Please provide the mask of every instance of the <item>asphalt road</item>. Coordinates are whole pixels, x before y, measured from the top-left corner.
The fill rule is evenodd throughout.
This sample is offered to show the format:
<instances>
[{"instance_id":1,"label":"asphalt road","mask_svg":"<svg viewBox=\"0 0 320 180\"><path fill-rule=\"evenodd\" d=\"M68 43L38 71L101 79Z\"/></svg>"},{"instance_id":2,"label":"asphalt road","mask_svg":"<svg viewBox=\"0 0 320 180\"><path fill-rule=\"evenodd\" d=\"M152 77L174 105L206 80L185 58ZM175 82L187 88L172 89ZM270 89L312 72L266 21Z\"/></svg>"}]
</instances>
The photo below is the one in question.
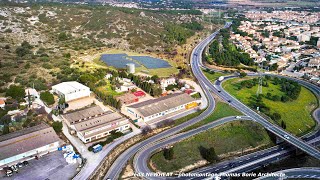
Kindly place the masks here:
<instances>
[{"instance_id":1,"label":"asphalt road","mask_svg":"<svg viewBox=\"0 0 320 180\"><path fill-rule=\"evenodd\" d=\"M280 177L283 179L296 178L313 179L320 179L320 168L295 168L291 169L288 169L280 171L274 172L274 174L277 174L281 176L276 177L278 176L277 175L268 177L262 177L255 179L258 180L276 180L280 179L277 177ZM282 174L282 177L281 175L279 174Z\"/></svg>"},{"instance_id":2,"label":"asphalt road","mask_svg":"<svg viewBox=\"0 0 320 180\"><path fill-rule=\"evenodd\" d=\"M199 128L186 133L184 133L172 136L171 135L175 134L184 128L203 119L211 113L214 108L214 100L209 90L213 92L225 100L230 102L229 104L233 106L255 121L263 125L267 129L282 138L289 143L294 145L298 148L315 157L320 159L320 154L317 149L298 138L286 132L281 128L271 123L233 97L221 88L220 82L217 82L213 85L204 75L201 70L202 65L201 58L202 53L207 44L209 44L218 32L215 32L202 42L193 50L191 60L191 66L194 74L204 91L208 99L209 105L207 110L199 116L185 123L161 133L131 147L126 151L115 161L105 177L112 179L116 179L129 159L136 153L139 152L135 158L134 164L136 172L143 174L150 173L147 163L148 158L154 151L171 143L175 142L180 138L185 138L196 132L202 132L203 129ZM271 154L276 157L275 152L266 152ZM285 134L288 138L284 138ZM225 26L231 25L229 23ZM222 92L218 92L219 89ZM222 123L224 121L218 121ZM224 165L228 167L229 165Z\"/></svg>"}]
</instances>

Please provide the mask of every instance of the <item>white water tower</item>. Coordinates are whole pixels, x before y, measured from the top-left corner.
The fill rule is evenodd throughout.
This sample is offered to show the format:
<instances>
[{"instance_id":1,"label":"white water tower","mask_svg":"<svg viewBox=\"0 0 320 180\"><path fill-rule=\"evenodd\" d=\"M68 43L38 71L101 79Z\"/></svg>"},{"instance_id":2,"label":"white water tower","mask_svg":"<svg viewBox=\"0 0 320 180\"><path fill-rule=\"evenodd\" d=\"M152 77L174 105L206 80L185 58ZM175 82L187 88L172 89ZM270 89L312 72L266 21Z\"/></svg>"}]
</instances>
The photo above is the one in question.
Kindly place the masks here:
<instances>
[{"instance_id":1,"label":"white water tower","mask_svg":"<svg viewBox=\"0 0 320 180\"><path fill-rule=\"evenodd\" d=\"M131 63L127 64L126 65L128 74L129 73L133 73L131 74L135 73L135 64Z\"/></svg>"}]
</instances>

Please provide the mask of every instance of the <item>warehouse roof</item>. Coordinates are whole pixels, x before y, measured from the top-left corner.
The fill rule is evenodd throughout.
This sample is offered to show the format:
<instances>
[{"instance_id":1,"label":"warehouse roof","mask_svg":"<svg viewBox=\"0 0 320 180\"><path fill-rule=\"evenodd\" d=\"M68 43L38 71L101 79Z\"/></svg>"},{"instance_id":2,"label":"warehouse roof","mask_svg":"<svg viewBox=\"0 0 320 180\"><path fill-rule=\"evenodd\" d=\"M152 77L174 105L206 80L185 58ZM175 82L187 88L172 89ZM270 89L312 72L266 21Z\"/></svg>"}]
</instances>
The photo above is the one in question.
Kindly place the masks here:
<instances>
[{"instance_id":1,"label":"warehouse roof","mask_svg":"<svg viewBox=\"0 0 320 180\"><path fill-rule=\"evenodd\" d=\"M5 135L0 136L0 160L6 159L10 157L24 153L44 146L59 141L59 139L53 128L44 123L42 124L28 128Z\"/></svg>"},{"instance_id":2,"label":"warehouse roof","mask_svg":"<svg viewBox=\"0 0 320 180\"><path fill-rule=\"evenodd\" d=\"M80 122L74 125L76 130L82 132L84 135L85 133L86 132L91 131L95 129L98 129L105 126L111 126L109 127L116 126L117 126L119 122L127 120L126 118L121 116L119 113L113 112L114 113L105 114L95 117L85 121ZM91 134L88 136L92 136L92 134ZM104 129L103 131L105 131Z\"/></svg>"},{"instance_id":3,"label":"warehouse roof","mask_svg":"<svg viewBox=\"0 0 320 180\"><path fill-rule=\"evenodd\" d=\"M52 86L52 89L55 89L64 94L67 94L74 93L81 90L88 90L90 88L78 82L74 81L69 81L71 82L63 82L59 84Z\"/></svg>"},{"instance_id":4,"label":"warehouse roof","mask_svg":"<svg viewBox=\"0 0 320 180\"><path fill-rule=\"evenodd\" d=\"M175 94L174 94L163 97L146 101L129 106L127 107L136 109L139 113L145 117L146 117L174 108L184 104L190 103L196 100L187 94L183 93L177 93Z\"/></svg>"},{"instance_id":5,"label":"warehouse roof","mask_svg":"<svg viewBox=\"0 0 320 180\"><path fill-rule=\"evenodd\" d=\"M111 111L104 112L102 108L96 105L88 108L81 109L68 113L67 113L62 116L71 124L76 123L78 121L84 120L86 119L97 115L106 114L110 113Z\"/></svg>"}]
</instances>

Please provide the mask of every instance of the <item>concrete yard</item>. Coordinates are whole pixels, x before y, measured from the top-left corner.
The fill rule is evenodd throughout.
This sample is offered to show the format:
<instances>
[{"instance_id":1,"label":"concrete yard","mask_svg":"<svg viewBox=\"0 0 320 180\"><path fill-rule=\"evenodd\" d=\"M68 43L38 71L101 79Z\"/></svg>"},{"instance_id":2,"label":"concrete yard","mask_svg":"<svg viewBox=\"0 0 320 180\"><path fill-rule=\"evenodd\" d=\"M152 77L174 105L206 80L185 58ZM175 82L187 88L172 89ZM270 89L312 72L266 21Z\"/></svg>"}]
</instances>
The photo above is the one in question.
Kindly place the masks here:
<instances>
[{"instance_id":1,"label":"concrete yard","mask_svg":"<svg viewBox=\"0 0 320 180\"><path fill-rule=\"evenodd\" d=\"M53 180L57 179L62 180L66 180L71 179L76 175L77 171L78 163L74 164L68 164L64 158L63 156L63 152L59 151L56 151L49 154L43 156L38 159L39 160L33 159L28 161L30 165L19 168L18 173L13 172L13 176L9 177L5 177L4 171L0 171L0 179L4 179L7 180L11 179L18 180L24 180L28 179L37 180L43 180L48 179Z\"/></svg>"}]
</instances>

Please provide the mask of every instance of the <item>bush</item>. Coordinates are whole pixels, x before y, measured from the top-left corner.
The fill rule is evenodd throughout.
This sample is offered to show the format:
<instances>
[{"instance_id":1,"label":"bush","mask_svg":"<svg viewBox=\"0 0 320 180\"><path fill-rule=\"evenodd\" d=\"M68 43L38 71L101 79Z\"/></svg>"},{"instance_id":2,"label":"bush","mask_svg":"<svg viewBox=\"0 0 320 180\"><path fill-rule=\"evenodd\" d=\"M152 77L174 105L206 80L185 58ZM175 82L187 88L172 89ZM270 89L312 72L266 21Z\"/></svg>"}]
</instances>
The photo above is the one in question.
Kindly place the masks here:
<instances>
[{"instance_id":1,"label":"bush","mask_svg":"<svg viewBox=\"0 0 320 180\"><path fill-rule=\"evenodd\" d=\"M25 91L23 87L22 86L18 86L12 85L6 90L6 96L9 96L13 98L14 99L18 100L18 101L22 100L25 96Z\"/></svg>"},{"instance_id":2,"label":"bush","mask_svg":"<svg viewBox=\"0 0 320 180\"><path fill-rule=\"evenodd\" d=\"M58 122L57 121L53 122L52 126L56 133L58 133L62 132L62 128L63 126L62 122Z\"/></svg>"},{"instance_id":3,"label":"bush","mask_svg":"<svg viewBox=\"0 0 320 180\"><path fill-rule=\"evenodd\" d=\"M174 152L173 148L165 148L163 152L164 158L167 160L172 160L174 157Z\"/></svg>"},{"instance_id":4,"label":"bush","mask_svg":"<svg viewBox=\"0 0 320 180\"><path fill-rule=\"evenodd\" d=\"M44 101L47 105L51 105L54 104L55 100L54 102L54 96L48 91L44 91L46 92L42 92L40 95L40 99Z\"/></svg>"}]
</instances>

